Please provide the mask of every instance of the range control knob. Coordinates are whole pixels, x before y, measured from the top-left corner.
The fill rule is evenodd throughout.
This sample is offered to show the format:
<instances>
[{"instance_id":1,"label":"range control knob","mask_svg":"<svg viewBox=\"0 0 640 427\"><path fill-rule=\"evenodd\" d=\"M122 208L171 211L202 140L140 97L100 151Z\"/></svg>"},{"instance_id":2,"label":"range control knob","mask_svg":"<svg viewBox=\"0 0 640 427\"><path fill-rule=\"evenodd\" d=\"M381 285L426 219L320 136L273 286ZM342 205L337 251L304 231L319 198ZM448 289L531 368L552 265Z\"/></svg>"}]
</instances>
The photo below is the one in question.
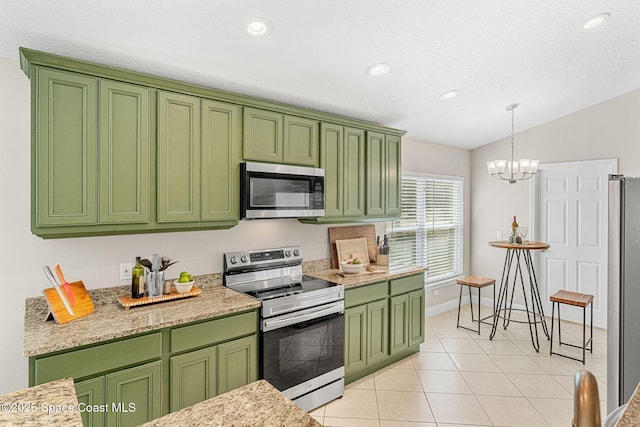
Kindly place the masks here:
<instances>
[{"instance_id":1,"label":"range control knob","mask_svg":"<svg viewBox=\"0 0 640 427\"><path fill-rule=\"evenodd\" d=\"M285 251L285 255L286 257L290 257L291 255L291 251L287 251L289 250Z\"/></svg>"},{"instance_id":2,"label":"range control knob","mask_svg":"<svg viewBox=\"0 0 640 427\"><path fill-rule=\"evenodd\" d=\"M246 263L247 261L247 257L246 255L242 255L240 260L241 260L242 263Z\"/></svg>"},{"instance_id":3,"label":"range control knob","mask_svg":"<svg viewBox=\"0 0 640 427\"><path fill-rule=\"evenodd\" d=\"M237 260L235 256L231 256L233 257L230 257L229 262L232 264L236 264L237 262Z\"/></svg>"},{"instance_id":4,"label":"range control knob","mask_svg":"<svg viewBox=\"0 0 640 427\"><path fill-rule=\"evenodd\" d=\"M298 255L299 257L300 253L298 249L296 249L293 251L293 255L297 257Z\"/></svg>"}]
</instances>

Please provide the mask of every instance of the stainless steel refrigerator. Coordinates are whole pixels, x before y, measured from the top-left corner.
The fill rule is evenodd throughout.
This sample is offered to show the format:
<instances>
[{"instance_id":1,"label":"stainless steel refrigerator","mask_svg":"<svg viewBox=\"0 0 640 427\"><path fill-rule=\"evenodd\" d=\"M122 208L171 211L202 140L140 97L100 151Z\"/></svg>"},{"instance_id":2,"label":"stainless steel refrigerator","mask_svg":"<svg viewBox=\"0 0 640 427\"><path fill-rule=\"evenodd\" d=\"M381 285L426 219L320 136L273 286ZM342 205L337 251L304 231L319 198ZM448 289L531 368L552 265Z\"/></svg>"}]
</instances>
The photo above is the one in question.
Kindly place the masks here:
<instances>
[{"instance_id":1,"label":"stainless steel refrigerator","mask_svg":"<svg viewBox=\"0 0 640 427\"><path fill-rule=\"evenodd\" d=\"M607 360L607 413L627 402L640 382L640 317L640 178L625 177L621 175L609 175L609 195L608 300L607 325L608 329Z\"/></svg>"}]
</instances>

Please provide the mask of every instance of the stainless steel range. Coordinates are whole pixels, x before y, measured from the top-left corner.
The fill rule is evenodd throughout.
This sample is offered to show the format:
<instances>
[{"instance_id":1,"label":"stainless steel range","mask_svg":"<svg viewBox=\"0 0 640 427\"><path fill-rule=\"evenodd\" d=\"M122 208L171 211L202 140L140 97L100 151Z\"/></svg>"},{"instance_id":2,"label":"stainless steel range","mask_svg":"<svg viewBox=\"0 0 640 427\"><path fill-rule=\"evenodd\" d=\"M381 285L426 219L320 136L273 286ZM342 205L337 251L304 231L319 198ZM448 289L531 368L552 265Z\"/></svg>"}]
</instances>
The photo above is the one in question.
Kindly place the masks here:
<instances>
[{"instance_id":1,"label":"stainless steel range","mask_svg":"<svg viewBox=\"0 0 640 427\"><path fill-rule=\"evenodd\" d=\"M230 288L257 298L262 302L260 321L260 377L269 382L304 410L311 410L343 395L344 389L344 286L302 274L302 252L300 247L292 246L275 249L224 253L224 283Z\"/></svg>"}]
</instances>

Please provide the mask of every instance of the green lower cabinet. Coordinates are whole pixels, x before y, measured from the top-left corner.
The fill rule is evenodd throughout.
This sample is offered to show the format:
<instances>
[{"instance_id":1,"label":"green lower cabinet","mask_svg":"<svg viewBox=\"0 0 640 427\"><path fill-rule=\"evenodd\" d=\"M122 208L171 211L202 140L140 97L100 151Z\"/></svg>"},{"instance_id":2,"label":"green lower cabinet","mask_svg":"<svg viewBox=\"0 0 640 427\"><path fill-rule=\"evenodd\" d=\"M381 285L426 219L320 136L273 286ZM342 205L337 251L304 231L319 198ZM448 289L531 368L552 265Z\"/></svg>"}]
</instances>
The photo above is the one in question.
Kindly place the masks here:
<instances>
[{"instance_id":1,"label":"green lower cabinet","mask_svg":"<svg viewBox=\"0 0 640 427\"><path fill-rule=\"evenodd\" d=\"M345 311L345 374L350 375L356 374L371 366L382 362L389 356L388 347L388 301L385 299L350 308Z\"/></svg>"},{"instance_id":2,"label":"green lower cabinet","mask_svg":"<svg viewBox=\"0 0 640 427\"><path fill-rule=\"evenodd\" d=\"M367 305L362 305L345 310L345 375L351 375L357 373L365 368L367 361L366 356L367 342L366 338L367 332Z\"/></svg>"},{"instance_id":3,"label":"green lower cabinet","mask_svg":"<svg viewBox=\"0 0 640 427\"><path fill-rule=\"evenodd\" d=\"M250 383L258 379L257 366L257 335L254 335L239 339L218 345L218 395Z\"/></svg>"},{"instance_id":4,"label":"green lower cabinet","mask_svg":"<svg viewBox=\"0 0 640 427\"><path fill-rule=\"evenodd\" d=\"M424 316L425 310L425 293L424 288L420 290L414 291L408 294L409 298L409 345L411 346L420 344L424 342L425 334L424 336L425 320Z\"/></svg>"},{"instance_id":5,"label":"green lower cabinet","mask_svg":"<svg viewBox=\"0 0 640 427\"><path fill-rule=\"evenodd\" d=\"M104 411L98 411L92 410L105 404L104 376L84 381L75 383L76 393L78 401L78 406L84 427L96 427L103 426L105 421L105 415Z\"/></svg>"},{"instance_id":6,"label":"green lower cabinet","mask_svg":"<svg viewBox=\"0 0 640 427\"><path fill-rule=\"evenodd\" d=\"M127 369L105 376L106 386L106 402L108 406L107 419L107 426L136 426L161 416L161 389L162 361L158 361Z\"/></svg>"},{"instance_id":7,"label":"green lower cabinet","mask_svg":"<svg viewBox=\"0 0 640 427\"><path fill-rule=\"evenodd\" d=\"M216 394L216 359L217 347L211 347L170 358L170 411L173 412L215 396Z\"/></svg>"},{"instance_id":8,"label":"green lower cabinet","mask_svg":"<svg viewBox=\"0 0 640 427\"><path fill-rule=\"evenodd\" d=\"M409 295L406 294L395 296L390 298L390 330L391 346L390 351L392 355L407 350L409 346Z\"/></svg>"}]
</instances>

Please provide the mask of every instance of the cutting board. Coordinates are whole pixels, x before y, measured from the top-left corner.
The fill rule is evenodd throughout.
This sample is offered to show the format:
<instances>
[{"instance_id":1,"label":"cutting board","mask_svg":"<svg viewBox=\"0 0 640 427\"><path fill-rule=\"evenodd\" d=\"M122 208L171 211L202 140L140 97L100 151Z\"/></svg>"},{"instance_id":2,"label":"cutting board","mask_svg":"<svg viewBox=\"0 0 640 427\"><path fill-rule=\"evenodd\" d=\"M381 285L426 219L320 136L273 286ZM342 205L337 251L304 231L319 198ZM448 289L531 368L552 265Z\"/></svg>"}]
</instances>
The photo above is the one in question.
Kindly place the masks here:
<instances>
[{"instance_id":1,"label":"cutting board","mask_svg":"<svg viewBox=\"0 0 640 427\"><path fill-rule=\"evenodd\" d=\"M69 314L55 288L51 287L43 290L44 296L49 308L50 312L47 316L47 320L52 318L59 324L64 324L79 318L85 317L95 311L94 305L82 281L70 283L71 291L74 297L74 305L71 306L75 315ZM65 291L61 288L63 292Z\"/></svg>"},{"instance_id":2,"label":"cutting board","mask_svg":"<svg viewBox=\"0 0 640 427\"><path fill-rule=\"evenodd\" d=\"M333 268L336 269L339 267L335 240L344 240L360 238L367 238L367 250L369 257L369 263L376 263L376 236L375 225L371 224L367 224L365 225L334 227L329 227L328 231L332 262Z\"/></svg>"},{"instance_id":3,"label":"cutting board","mask_svg":"<svg viewBox=\"0 0 640 427\"><path fill-rule=\"evenodd\" d=\"M364 266L369 265L370 261L367 244L367 239L363 237L361 238L341 240L339 239L335 241L337 258L338 258L339 263L348 259L354 259L356 258L361 259Z\"/></svg>"}]
</instances>

